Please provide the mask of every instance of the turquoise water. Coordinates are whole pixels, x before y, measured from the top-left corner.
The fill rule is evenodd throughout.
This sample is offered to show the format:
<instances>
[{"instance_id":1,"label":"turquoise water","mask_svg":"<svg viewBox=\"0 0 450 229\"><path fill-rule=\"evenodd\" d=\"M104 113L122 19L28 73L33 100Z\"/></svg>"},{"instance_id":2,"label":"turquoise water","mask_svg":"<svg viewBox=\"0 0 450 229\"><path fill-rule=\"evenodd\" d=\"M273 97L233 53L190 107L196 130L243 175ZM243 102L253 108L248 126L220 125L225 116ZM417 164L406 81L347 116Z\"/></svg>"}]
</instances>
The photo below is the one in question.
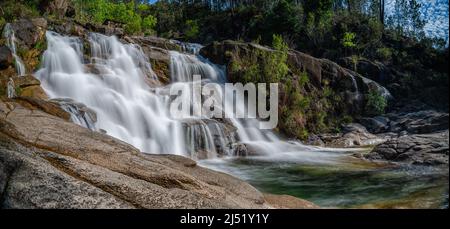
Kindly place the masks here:
<instances>
[{"instance_id":1,"label":"turquoise water","mask_svg":"<svg viewBox=\"0 0 450 229\"><path fill-rule=\"evenodd\" d=\"M398 166L390 164L371 163L348 156L352 153L334 152L316 152L320 160L314 161L311 156L305 161L301 160L301 153L297 159L291 156L284 161L282 156L278 158L256 157L229 159L220 159L201 162L204 166L231 174L248 182L263 192L275 194L287 194L311 201L324 208L443 208L448 205L448 168L438 168L415 166ZM326 155L330 155L330 161L325 160Z\"/></svg>"}]
</instances>

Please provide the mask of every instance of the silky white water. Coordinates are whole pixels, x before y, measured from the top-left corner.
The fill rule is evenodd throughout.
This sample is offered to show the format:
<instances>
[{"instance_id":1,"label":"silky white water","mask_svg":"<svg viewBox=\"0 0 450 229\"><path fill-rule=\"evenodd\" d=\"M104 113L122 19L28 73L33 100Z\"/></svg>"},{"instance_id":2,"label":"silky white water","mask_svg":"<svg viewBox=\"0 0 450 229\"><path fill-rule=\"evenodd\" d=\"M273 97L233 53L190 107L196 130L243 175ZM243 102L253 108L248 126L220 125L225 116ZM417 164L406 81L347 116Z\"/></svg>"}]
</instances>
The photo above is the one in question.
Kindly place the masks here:
<instances>
[{"instance_id":1,"label":"silky white water","mask_svg":"<svg viewBox=\"0 0 450 229\"><path fill-rule=\"evenodd\" d=\"M157 80L148 59L139 46L132 44L123 44L116 38L93 33L88 36L90 53L83 53L82 41L78 38L62 36L53 32L47 32L48 49L44 53L42 67L35 75L41 82L44 89L51 99L59 99L62 107L71 114L74 122L93 130L104 131L108 134L129 143L146 153L175 154L189 156L196 159L214 158L218 156L232 156L238 143L243 143L253 151L259 154L269 154L281 152L292 152L308 150L315 150L315 148L305 146L297 142L286 142L281 140L271 131L262 131L258 129L257 120L247 119L213 120L198 115L183 119L173 119L169 111L171 100L169 89L173 84L178 84L192 91L193 75L201 75L204 82L216 82L222 84L225 80L225 71L221 67L214 65L197 55L172 52L170 65L172 85L156 87L148 81ZM75 103L81 103L96 113L96 123L90 113Z\"/></svg>"},{"instance_id":2,"label":"silky white water","mask_svg":"<svg viewBox=\"0 0 450 229\"><path fill-rule=\"evenodd\" d=\"M26 69L24 64L20 57L18 56L17 52L16 43L16 39L14 31L10 23L7 23L4 28L3 31L3 36L5 37L7 46L11 51L15 61L15 65L18 76L22 76L26 74Z\"/></svg>"}]
</instances>

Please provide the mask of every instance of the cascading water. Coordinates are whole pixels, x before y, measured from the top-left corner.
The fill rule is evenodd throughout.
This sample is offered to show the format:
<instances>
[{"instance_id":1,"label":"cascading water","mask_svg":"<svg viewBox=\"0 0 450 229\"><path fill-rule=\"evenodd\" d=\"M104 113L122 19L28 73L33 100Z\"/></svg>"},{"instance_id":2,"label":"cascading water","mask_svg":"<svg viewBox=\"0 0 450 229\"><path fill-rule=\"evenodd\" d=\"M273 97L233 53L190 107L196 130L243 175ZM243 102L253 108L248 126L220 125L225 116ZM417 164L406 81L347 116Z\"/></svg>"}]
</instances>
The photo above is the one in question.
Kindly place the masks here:
<instances>
[{"instance_id":1,"label":"cascading water","mask_svg":"<svg viewBox=\"0 0 450 229\"><path fill-rule=\"evenodd\" d=\"M7 96L8 98L12 98L16 97L15 85L13 79L11 78L9 78L7 85Z\"/></svg>"},{"instance_id":2,"label":"cascading water","mask_svg":"<svg viewBox=\"0 0 450 229\"><path fill-rule=\"evenodd\" d=\"M95 124L95 129L104 130L110 135L129 143L135 146L144 152L161 153L184 154L184 140L182 134L182 124L170 118L167 108L169 100L167 96L161 96L152 92L152 88L147 85L146 79L153 77L150 65L141 51L134 45L123 45L114 37L109 37L98 34L90 34L89 39L92 57L83 63L82 41L76 38L61 36L52 32L47 32L48 49L44 52L43 67L36 74L37 78L41 80L42 86L51 98L69 98L84 104L95 112L98 120ZM89 73L87 66L98 69L100 74Z\"/></svg>"},{"instance_id":3,"label":"cascading water","mask_svg":"<svg viewBox=\"0 0 450 229\"><path fill-rule=\"evenodd\" d=\"M5 25L4 29L3 34L6 40L6 44L8 48L10 48L11 51L15 61L15 65L17 72L18 76L22 76L26 74L26 69L24 64L20 57L18 56L16 46L16 40L14 31L10 23L9 23Z\"/></svg>"},{"instance_id":4,"label":"cascading water","mask_svg":"<svg viewBox=\"0 0 450 229\"><path fill-rule=\"evenodd\" d=\"M48 48L44 54L42 69L35 74L41 82L44 89L51 98L67 98L76 101L57 100L65 110L71 113L73 122L94 130L104 130L108 134L131 144L144 152L153 153L165 153L189 156L195 159L215 158L219 155L233 155L237 144L245 144L261 154L270 154L276 152L292 152L308 148L300 144L282 141L272 132L258 129L256 120L234 119L218 120L197 116L181 119L172 118L169 109L171 101L168 91L172 85L157 88L150 85L149 80L155 80L155 75L146 56L138 45L120 43L117 38L93 33L88 36L91 57L87 59L83 52L82 42L79 38L61 36L53 32L47 32ZM201 75L204 82L224 83L225 77L223 69L194 54L184 54L171 51L171 77L174 84L180 84L188 90L192 90L193 75ZM96 118L92 117L80 103L93 110ZM245 101L235 101L240 104Z\"/></svg>"}]
</instances>

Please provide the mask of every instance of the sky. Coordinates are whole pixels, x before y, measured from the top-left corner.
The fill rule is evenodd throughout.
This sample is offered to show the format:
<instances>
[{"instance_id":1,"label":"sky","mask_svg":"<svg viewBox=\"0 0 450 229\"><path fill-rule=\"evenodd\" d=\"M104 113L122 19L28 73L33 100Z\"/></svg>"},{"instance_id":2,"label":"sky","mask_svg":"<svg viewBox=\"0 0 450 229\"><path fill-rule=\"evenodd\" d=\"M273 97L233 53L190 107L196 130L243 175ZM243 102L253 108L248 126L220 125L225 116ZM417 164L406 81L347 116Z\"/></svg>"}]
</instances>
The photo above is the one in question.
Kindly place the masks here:
<instances>
[{"instance_id":1,"label":"sky","mask_svg":"<svg viewBox=\"0 0 450 229\"><path fill-rule=\"evenodd\" d=\"M449 35L449 4L448 0L417 0L422 6L421 10L422 16L427 22L424 29L427 36L432 37L436 37L443 38L448 41ZM389 14L390 9L392 13L394 6L395 0L386 0L386 12Z\"/></svg>"}]
</instances>

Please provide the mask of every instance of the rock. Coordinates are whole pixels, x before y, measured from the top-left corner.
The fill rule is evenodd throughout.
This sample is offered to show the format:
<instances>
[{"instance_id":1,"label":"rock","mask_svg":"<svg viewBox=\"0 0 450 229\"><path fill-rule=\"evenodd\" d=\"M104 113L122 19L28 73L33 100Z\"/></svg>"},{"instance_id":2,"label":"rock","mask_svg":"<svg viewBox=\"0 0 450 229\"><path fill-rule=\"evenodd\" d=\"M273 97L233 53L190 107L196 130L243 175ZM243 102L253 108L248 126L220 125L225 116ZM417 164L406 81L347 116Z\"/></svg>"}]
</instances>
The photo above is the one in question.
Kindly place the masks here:
<instances>
[{"instance_id":1,"label":"rock","mask_svg":"<svg viewBox=\"0 0 450 229\"><path fill-rule=\"evenodd\" d=\"M148 46L155 47L167 50L180 51L182 51L182 47L174 42L174 41L158 37L150 36L144 36L146 37L140 36L134 36L132 37L124 37L124 40L130 43L134 43L140 45L141 47L144 46Z\"/></svg>"},{"instance_id":2,"label":"rock","mask_svg":"<svg viewBox=\"0 0 450 229\"><path fill-rule=\"evenodd\" d=\"M235 143L233 146L233 156L244 157L254 156L258 156L262 155L261 152L256 149L250 145L243 143Z\"/></svg>"},{"instance_id":3,"label":"rock","mask_svg":"<svg viewBox=\"0 0 450 229\"><path fill-rule=\"evenodd\" d=\"M364 112L365 100L365 95L374 90L384 95L388 98L391 98L390 94L387 89L383 87L374 81L366 78L355 72L344 68L329 60L315 58L307 54L294 50L289 50L287 64L292 72L298 72L307 71L310 82L320 91L325 85L329 85L335 93L342 96L342 101L345 102L344 109L349 114L358 114ZM249 56L255 49L264 52L275 52L272 49L255 44L227 40L222 42L215 42L201 49L199 53L214 63L221 65L229 65L232 59L232 54L237 53L242 57ZM228 74L229 82L239 82L240 79Z\"/></svg>"},{"instance_id":4,"label":"rock","mask_svg":"<svg viewBox=\"0 0 450 229\"><path fill-rule=\"evenodd\" d=\"M324 134L318 135L327 147L336 147L340 148L355 147L363 147L376 145L386 141L387 138L374 135L368 132L366 128L359 124L355 123L351 123L346 125L342 127L342 133L334 134Z\"/></svg>"},{"instance_id":5,"label":"rock","mask_svg":"<svg viewBox=\"0 0 450 229\"><path fill-rule=\"evenodd\" d=\"M13 66L14 60L11 50L6 46L0 46L0 70L2 70L7 68L11 66Z\"/></svg>"},{"instance_id":6,"label":"rock","mask_svg":"<svg viewBox=\"0 0 450 229\"><path fill-rule=\"evenodd\" d=\"M22 88L24 88L32 86L40 86L40 81L33 76L31 75L27 75L23 76L15 77L13 79L16 86L18 86Z\"/></svg>"},{"instance_id":7,"label":"rock","mask_svg":"<svg viewBox=\"0 0 450 229\"><path fill-rule=\"evenodd\" d=\"M363 118L358 121L363 125L372 133L378 134L379 133L384 133L390 130L390 122L389 118L382 116L376 116L378 117L370 118Z\"/></svg>"},{"instance_id":8,"label":"rock","mask_svg":"<svg viewBox=\"0 0 450 229\"><path fill-rule=\"evenodd\" d=\"M351 57L346 57L339 60L338 63L342 66L346 68L351 69L366 77L379 83L383 85L387 85L393 81L393 77L391 72L389 68L384 65L384 64L377 61L372 61L365 58L359 57L356 61Z\"/></svg>"},{"instance_id":9,"label":"rock","mask_svg":"<svg viewBox=\"0 0 450 229\"><path fill-rule=\"evenodd\" d=\"M69 113L62 109L58 103L31 97L26 97L23 96L19 97L15 97L14 101L27 108L30 110L41 110L49 114L63 119L67 121L69 121L71 117Z\"/></svg>"},{"instance_id":10,"label":"rock","mask_svg":"<svg viewBox=\"0 0 450 229\"><path fill-rule=\"evenodd\" d=\"M311 134L308 136L308 140L306 142L307 145L310 145L324 147L325 145L325 144L322 139L318 136L314 134Z\"/></svg>"},{"instance_id":11,"label":"rock","mask_svg":"<svg viewBox=\"0 0 450 229\"><path fill-rule=\"evenodd\" d=\"M14 30L18 43L19 41L19 46L22 45L26 46L29 49L33 48L38 42L42 42L45 38L45 34L47 29L47 23L46 19L42 18L35 18L30 20L28 19L19 19L18 21L11 23L12 29Z\"/></svg>"},{"instance_id":12,"label":"rock","mask_svg":"<svg viewBox=\"0 0 450 229\"><path fill-rule=\"evenodd\" d=\"M23 88L20 94L20 96L27 97L35 98L44 100L47 99L48 99L48 97L44 90L39 86L28 86L30 87Z\"/></svg>"},{"instance_id":13,"label":"rock","mask_svg":"<svg viewBox=\"0 0 450 229\"><path fill-rule=\"evenodd\" d=\"M263 195L250 185L231 176L197 166L192 160L174 155L157 155L143 154L133 147L109 136L86 129L39 110L32 110L14 102L0 102L0 177L1 207L6 208L209 208L270 208Z\"/></svg>"},{"instance_id":14,"label":"rock","mask_svg":"<svg viewBox=\"0 0 450 229\"><path fill-rule=\"evenodd\" d=\"M40 6L42 10L51 15L55 15L58 18L63 18L69 10L72 10L70 6L70 0L46 0L40 2Z\"/></svg>"},{"instance_id":15,"label":"rock","mask_svg":"<svg viewBox=\"0 0 450 229\"><path fill-rule=\"evenodd\" d=\"M79 37L84 38L88 35L88 31L83 27L86 25L83 25L72 19L68 18L67 17L64 21L58 20L50 20L49 18L49 26L48 26L50 30L56 32L60 34L75 36Z\"/></svg>"},{"instance_id":16,"label":"rock","mask_svg":"<svg viewBox=\"0 0 450 229\"><path fill-rule=\"evenodd\" d=\"M412 111L397 111L389 113L384 116L379 116L372 118L363 118L359 119L360 123L369 129L369 131L376 134L390 132L399 133L404 132L412 134L426 134L435 132L445 130L449 128L449 114L444 112L440 112L435 110L416 110Z\"/></svg>"},{"instance_id":17,"label":"rock","mask_svg":"<svg viewBox=\"0 0 450 229\"><path fill-rule=\"evenodd\" d=\"M319 209L320 207L308 201L291 196L287 195L282 195L264 194L264 197L267 202L271 205L276 208L283 209Z\"/></svg>"},{"instance_id":18,"label":"rock","mask_svg":"<svg viewBox=\"0 0 450 229\"><path fill-rule=\"evenodd\" d=\"M419 111L405 114L401 115L391 115L391 119L396 123L396 126L400 126L409 133L419 134L432 133L438 131L444 130L449 128L449 113L438 112L434 110L426 110L424 111Z\"/></svg>"},{"instance_id":19,"label":"rock","mask_svg":"<svg viewBox=\"0 0 450 229\"><path fill-rule=\"evenodd\" d=\"M446 131L428 134L424 134L406 135L395 138L388 141L375 147L371 153L365 155L365 158L372 160L385 160L397 162L403 162L412 164L427 165L441 165L445 164L448 165L449 155L449 133L447 129Z\"/></svg>"}]
</instances>

